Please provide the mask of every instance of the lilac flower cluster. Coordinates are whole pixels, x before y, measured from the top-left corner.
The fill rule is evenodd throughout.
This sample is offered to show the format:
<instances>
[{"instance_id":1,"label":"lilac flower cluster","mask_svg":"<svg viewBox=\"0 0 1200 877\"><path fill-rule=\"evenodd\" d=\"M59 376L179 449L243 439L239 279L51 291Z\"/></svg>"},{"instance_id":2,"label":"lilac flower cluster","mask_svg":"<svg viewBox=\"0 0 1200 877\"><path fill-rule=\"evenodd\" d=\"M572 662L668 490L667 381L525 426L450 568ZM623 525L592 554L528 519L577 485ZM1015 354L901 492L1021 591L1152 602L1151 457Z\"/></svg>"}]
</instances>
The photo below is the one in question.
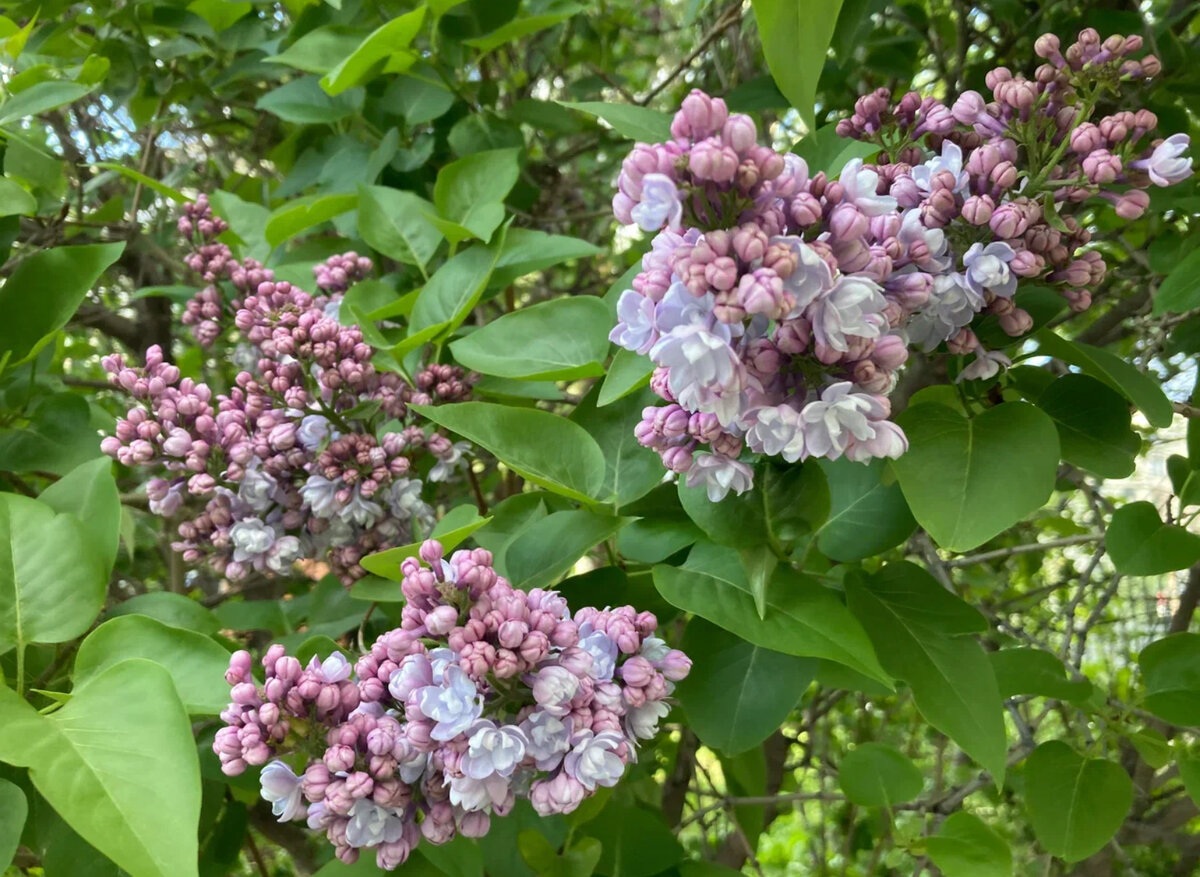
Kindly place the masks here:
<instances>
[{"instance_id":1,"label":"lilac flower cluster","mask_svg":"<svg viewBox=\"0 0 1200 877\"><path fill-rule=\"evenodd\" d=\"M811 172L803 158L758 144L753 120L730 112L723 101L693 90L675 116L668 143L637 144L622 164L612 208L618 220L657 234L630 289L621 294L612 341L655 362L651 386L667 405L647 408L635 434L691 486L704 485L713 501L751 488L753 472L740 458L744 449L793 462L813 456L861 461L904 454L908 440L890 418L888 396L911 347L975 355L959 378L991 378L1010 362L1002 352L985 350L969 326L978 314L992 314L1011 338L1030 332L1034 321L1014 300L1019 280L1030 277L1059 290L1074 311L1086 309L1106 270L1100 251L1088 248L1093 233L1076 215L1088 198L1105 198L1125 219L1138 217L1148 206L1147 186L1175 184L1192 174L1187 135L1149 140L1157 121L1151 111L1117 111L1096 119L1096 107L1125 81L1155 74L1160 66L1154 57L1130 58L1142 47L1139 37L1101 39L1089 28L1063 54L1053 36L1039 38L1036 49L1047 61L1030 81L997 67L986 76L994 100L967 91L950 105L909 92L893 105L886 89L863 96L837 133L879 146L874 165L851 159L834 178Z\"/></svg>"},{"instance_id":2,"label":"lilac flower cluster","mask_svg":"<svg viewBox=\"0 0 1200 877\"><path fill-rule=\"evenodd\" d=\"M439 542L428 540L404 565L402 626L381 636L353 668L339 653L304 667L275 644L264 658L265 684L254 683L249 653L235 653L227 676L233 696L213 745L227 775L262 764L261 790L281 822L302 819L327 836L340 860L352 864L365 849L374 852L378 866L389 871L404 862L419 841L444 844L460 833L474 838L488 832L491 814L506 815L518 797L527 797L538 814L569 813L600 787L613 787L636 756L638 742L655 736L675 683L689 674L690 660L655 637L656 616L630 608L571 610L555 591L515 589L492 568L492 554L481 549L457 551L447 559ZM305 759L299 774L283 760L295 754Z\"/></svg>"},{"instance_id":3,"label":"lilac flower cluster","mask_svg":"<svg viewBox=\"0 0 1200 877\"><path fill-rule=\"evenodd\" d=\"M460 401L470 394L470 382L458 366L433 364L416 374L414 387L395 373L377 370L371 362L375 352L357 326L342 325L331 311L339 294L370 270L370 261L351 253L333 257L315 268L318 285L328 295L314 297L252 261L236 262L225 246L212 239L225 228L202 197L178 220L181 233L199 235L202 242L188 264L208 280L227 276L235 291L233 325L248 351L246 366L227 394L215 394L209 386L183 377L157 346L149 349L143 369L129 366L119 354L103 359L112 383L129 393L136 402L100 447L125 465L147 467L159 473L146 484L152 512L169 518L179 514L190 497L203 504L178 525L179 540L173 546L189 564L202 561L232 580L250 573L283 574L299 559L322 559L347 584L365 574L358 561L367 554L410 541L417 529L429 530L434 514L422 498L424 481L445 481L465 465L464 445L422 427L408 405ZM223 332L221 292L211 285L188 304L197 339L214 339Z\"/></svg>"}]
</instances>

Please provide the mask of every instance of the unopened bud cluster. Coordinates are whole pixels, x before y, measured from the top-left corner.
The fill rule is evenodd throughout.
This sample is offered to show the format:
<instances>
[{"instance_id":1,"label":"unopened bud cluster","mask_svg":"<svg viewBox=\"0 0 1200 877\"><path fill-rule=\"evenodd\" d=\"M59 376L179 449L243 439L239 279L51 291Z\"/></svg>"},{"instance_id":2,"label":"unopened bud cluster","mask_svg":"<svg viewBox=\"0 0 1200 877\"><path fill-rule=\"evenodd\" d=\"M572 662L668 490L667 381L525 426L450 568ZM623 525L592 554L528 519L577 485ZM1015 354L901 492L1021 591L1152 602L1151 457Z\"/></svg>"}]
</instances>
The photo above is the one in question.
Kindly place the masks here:
<instances>
[{"instance_id":1,"label":"unopened bud cluster","mask_svg":"<svg viewBox=\"0 0 1200 877\"><path fill-rule=\"evenodd\" d=\"M446 481L465 465L465 446L427 428L409 405L462 401L470 392L469 380L457 366L433 364L416 374L414 387L396 373L375 369L374 353L358 326L340 324L336 313L339 294L371 269L370 260L351 253L333 257L313 269L323 296L313 296L251 260L235 261L227 246L214 240L226 227L201 196L179 219L180 231L201 241L187 263L212 284L189 303L187 314L198 341L210 343L227 331L250 352L229 393L217 395L207 384L184 377L156 345L147 351L144 368L132 367L118 354L103 359L112 383L134 397L134 404L100 447L123 464L155 471L147 486L150 510L165 517L183 516L173 548L189 563L206 562L219 573L236 580L253 571L282 575L299 559L324 560L346 584L365 574L359 562L364 555L411 541L416 526L428 531L433 511L421 497L425 481ZM234 290L230 328L217 279L226 277Z\"/></svg>"},{"instance_id":2,"label":"unopened bud cluster","mask_svg":"<svg viewBox=\"0 0 1200 877\"><path fill-rule=\"evenodd\" d=\"M227 677L233 696L212 746L229 776L262 764L261 790L281 822L302 819L329 839L339 859L350 864L369 851L380 868L391 870L403 863L418 843L444 844L459 834L475 838L488 832L492 815L504 816L521 796L540 814L569 813L599 788L615 786L636 755L639 742L653 737L668 710L667 697L690 669L690 659L655 636L656 616L630 608L569 610L565 599L553 591L516 589L494 571L489 551L460 549L447 559L439 542L431 540L402 564L404 605L401 626L381 636L353 667L339 653L304 667L276 644L264 656L265 684L254 682L249 653L234 654Z\"/></svg>"},{"instance_id":3,"label":"unopened bud cluster","mask_svg":"<svg viewBox=\"0 0 1200 877\"><path fill-rule=\"evenodd\" d=\"M1121 84L1156 74L1160 66L1153 56L1131 57L1142 48L1139 37L1101 38L1089 28L1063 53L1053 35L1039 38L1036 51L1047 60L1031 81L998 67L986 76L993 100L966 91L951 105L910 92L894 104L885 88L862 97L837 132L879 146L873 165L852 159L832 178L811 172L803 158L760 145L753 120L700 91L691 92L674 118L668 143L637 144L623 163L613 204L617 219L657 234L630 289L620 297L613 342L654 360L652 387L668 404L646 409L636 436L690 485L704 485L713 501L751 487L752 469L739 459L744 449L793 462L814 456L862 461L904 454L908 440L890 418L889 394L911 347L975 355L961 376L988 379L1009 363L1004 354L984 349L969 325L985 312L1012 338L1030 332L1033 318L1013 301L1021 279L1058 289L1075 312L1086 309L1107 267L1078 213L1103 198L1125 219L1137 218L1148 206L1147 186L1176 184L1192 174L1187 134L1154 140L1155 114L1121 109L1100 117L1097 107L1120 98Z\"/></svg>"}]
</instances>

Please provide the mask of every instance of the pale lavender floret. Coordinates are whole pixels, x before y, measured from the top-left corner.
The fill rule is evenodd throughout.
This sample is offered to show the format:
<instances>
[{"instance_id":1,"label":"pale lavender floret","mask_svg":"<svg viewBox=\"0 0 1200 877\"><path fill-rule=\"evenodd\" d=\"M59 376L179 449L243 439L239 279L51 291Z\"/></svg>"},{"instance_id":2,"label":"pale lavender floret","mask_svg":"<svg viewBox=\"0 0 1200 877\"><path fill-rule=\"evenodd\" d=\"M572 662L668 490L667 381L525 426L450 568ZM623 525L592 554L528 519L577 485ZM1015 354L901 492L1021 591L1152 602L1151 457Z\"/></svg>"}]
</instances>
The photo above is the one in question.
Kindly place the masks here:
<instances>
[{"instance_id":1,"label":"pale lavender floret","mask_svg":"<svg viewBox=\"0 0 1200 877\"><path fill-rule=\"evenodd\" d=\"M229 532L230 540L234 547L233 558L235 562L242 563L260 558L270 550L277 538L274 528L257 518L246 518L233 524Z\"/></svg>"},{"instance_id":2,"label":"pale lavender floret","mask_svg":"<svg viewBox=\"0 0 1200 877\"><path fill-rule=\"evenodd\" d=\"M575 736L572 750L564 757L563 766L565 772L579 782L589 791L594 791L597 786L615 786L624 772L625 765L615 751L624 741L623 736L610 730L596 734L586 729Z\"/></svg>"},{"instance_id":3,"label":"pale lavender floret","mask_svg":"<svg viewBox=\"0 0 1200 877\"><path fill-rule=\"evenodd\" d=\"M336 651L323 661L319 661L315 654L311 659L306 669L320 681L326 684L335 684L349 679L353 672L353 666L341 652Z\"/></svg>"},{"instance_id":4,"label":"pale lavender floret","mask_svg":"<svg viewBox=\"0 0 1200 877\"><path fill-rule=\"evenodd\" d=\"M475 684L459 666L455 665L446 668L442 684L423 687L415 692L418 707L423 715L436 723L430 734L433 740L447 741L464 732L480 717L483 707L483 699Z\"/></svg>"},{"instance_id":5,"label":"pale lavender floret","mask_svg":"<svg viewBox=\"0 0 1200 877\"><path fill-rule=\"evenodd\" d=\"M832 289L817 298L808 311L814 338L820 344L832 350L844 353L849 350L849 338L875 339L887 332L888 323L883 313L888 304L880 286L868 278L855 275L842 275Z\"/></svg>"},{"instance_id":6,"label":"pale lavender floret","mask_svg":"<svg viewBox=\"0 0 1200 877\"><path fill-rule=\"evenodd\" d=\"M592 658L592 664L588 671L588 675L597 682L605 682L611 680L615 671L619 650L617 644L603 632L593 630L590 622L584 622L579 629L579 641L577 646Z\"/></svg>"},{"instance_id":7,"label":"pale lavender floret","mask_svg":"<svg viewBox=\"0 0 1200 877\"><path fill-rule=\"evenodd\" d=\"M797 462L803 451L803 436L799 411L787 403L776 406L762 406L749 411L742 421L747 427L745 441L752 451L770 456L781 456L788 462Z\"/></svg>"},{"instance_id":8,"label":"pale lavender floret","mask_svg":"<svg viewBox=\"0 0 1200 877\"><path fill-rule=\"evenodd\" d=\"M361 494L361 488L356 487L350 501L338 511L338 516L344 521L368 529L374 526L384 516L384 510L379 504L365 498Z\"/></svg>"},{"instance_id":9,"label":"pale lavender floret","mask_svg":"<svg viewBox=\"0 0 1200 877\"><path fill-rule=\"evenodd\" d=\"M389 677L388 688L389 692L398 703L404 703L416 690L435 685L432 666L425 655L419 653L405 656Z\"/></svg>"},{"instance_id":10,"label":"pale lavender floret","mask_svg":"<svg viewBox=\"0 0 1200 877\"><path fill-rule=\"evenodd\" d=\"M579 689L579 678L566 669L557 665L542 667L533 678L531 687L535 702L547 713L559 717L567 715L570 711L570 702Z\"/></svg>"},{"instance_id":11,"label":"pale lavender floret","mask_svg":"<svg viewBox=\"0 0 1200 877\"><path fill-rule=\"evenodd\" d=\"M642 355L647 354L659 337L655 327L655 303L636 291L629 289L622 292L617 305L618 323L610 333L609 340L619 346Z\"/></svg>"},{"instance_id":12,"label":"pale lavender floret","mask_svg":"<svg viewBox=\"0 0 1200 877\"><path fill-rule=\"evenodd\" d=\"M741 397L747 378L744 365L728 343L701 326L686 326L674 330L655 345L650 354L655 363L669 370L668 381L670 389L681 406L691 411L715 414L722 425L732 424L740 412Z\"/></svg>"},{"instance_id":13,"label":"pale lavender floret","mask_svg":"<svg viewBox=\"0 0 1200 877\"><path fill-rule=\"evenodd\" d=\"M655 308L653 321L660 337L680 327L695 326L702 327L728 343L733 337L731 324L717 322L713 314L716 299L711 292L698 296L692 295L684 284L675 280Z\"/></svg>"},{"instance_id":14,"label":"pale lavender floret","mask_svg":"<svg viewBox=\"0 0 1200 877\"><path fill-rule=\"evenodd\" d=\"M435 483L448 480L453 477L455 473L469 465L469 461L465 458L465 452L471 449L471 443L464 441L454 442L449 453L439 458L437 462L431 469L428 476L428 480Z\"/></svg>"},{"instance_id":15,"label":"pale lavender floret","mask_svg":"<svg viewBox=\"0 0 1200 877\"><path fill-rule=\"evenodd\" d=\"M302 797L301 780L284 761L275 760L263 767L260 775L261 797L272 804L272 811L280 823L295 820L304 814L305 808Z\"/></svg>"},{"instance_id":16,"label":"pale lavender floret","mask_svg":"<svg viewBox=\"0 0 1200 877\"><path fill-rule=\"evenodd\" d=\"M969 324L984 304L982 295L965 285L962 275L953 273L934 276L932 289L927 305L911 318L905 328L906 333L912 343L927 351L932 350L944 341L954 336L960 329Z\"/></svg>"},{"instance_id":17,"label":"pale lavender floret","mask_svg":"<svg viewBox=\"0 0 1200 877\"><path fill-rule=\"evenodd\" d=\"M1002 369L1006 370L1012 366L1012 360L1000 351L988 351L980 347L975 350L975 359L961 371L956 381L982 379L989 379L996 376Z\"/></svg>"},{"instance_id":18,"label":"pale lavender floret","mask_svg":"<svg viewBox=\"0 0 1200 877\"><path fill-rule=\"evenodd\" d=\"M669 713L669 707L663 700L651 700L638 707L631 707L625 717L625 728L630 737L636 739L651 739L658 733L658 722Z\"/></svg>"},{"instance_id":19,"label":"pale lavender floret","mask_svg":"<svg viewBox=\"0 0 1200 877\"><path fill-rule=\"evenodd\" d=\"M411 784L417 783L425 772L428 765L429 753L416 751L407 759L398 763L398 772L402 781Z\"/></svg>"},{"instance_id":20,"label":"pale lavender floret","mask_svg":"<svg viewBox=\"0 0 1200 877\"><path fill-rule=\"evenodd\" d=\"M784 282L784 290L792 295L796 303L788 318L799 316L807 307L821 295L829 291L833 285L833 274L827 262L811 247L806 244L802 238L794 236L778 236L770 240L772 244L780 243L785 245L797 255L797 268Z\"/></svg>"},{"instance_id":21,"label":"pale lavender floret","mask_svg":"<svg viewBox=\"0 0 1200 877\"><path fill-rule=\"evenodd\" d=\"M1008 266L1015 256L1015 252L1010 245L1001 241L995 241L985 245L975 242L961 258L965 269L963 273L965 285L973 291L980 295L987 292L1009 299L1016 292L1017 279Z\"/></svg>"},{"instance_id":22,"label":"pale lavender floret","mask_svg":"<svg viewBox=\"0 0 1200 877\"><path fill-rule=\"evenodd\" d=\"M750 489L753 483L753 470L747 465L733 458L718 454L700 453L694 456L692 465L686 476L686 486L691 487L704 486L709 500L713 502L719 502L732 490L735 494L740 495Z\"/></svg>"},{"instance_id":23,"label":"pale lavender floret","mask_svg":"<svg viewBox=\"0 0 1200 877\"><path fill-rule=\"evenodd\" d=\"M871 395L853 392L853 386L849 381L832 384L823 391L819 400L810 401L801 412L804 434L804 458L811 457L840 458L855 440L864 441L874 438L875 432L869 415L875 412L878 402Z\"/></svg>"},{"instance_id":24,"label":"pale lavender floret","mask_svg":"<svg viewBox=\"0 0 1200 877\"><path fill-rule=\"evenodd\" d=\"M238 498L257 513L261 514L267 511L275 504L278 487L276 479L260 469L255 467L248 467L239 485Z\"/></svg>"},{"instance_id":25,"label":"pale lavender floret","mask_svg":"<svg viewBox=\"0 0 1200 877\"><path fill-rule=\"evenodd\" d=\"M648 232L656 232L666 225L669 229L678 230L682 223L682 206L677 188L673 180L664 174L650 173L643 177L641 183L641 200L631 210L631 217L641 229Z\"/></svg>"},{"instance_id":26,"label":"pale lavender floret","mask_svg":"<svg viewBox=\"0 0 1200 877\"><path fill-rule=\"evenodd\" d=\"M1130 167L1137 170L1144 170L1150 177L1154 184L1163 187L1179 183L1191 176L1193 158L1184 154L1190 145L1189 134L1178 133L1170 136L1157 146L1148 158L1131 162Z\"/></svg>"},{"instance_id":27,"label":"pale lavender floret","mask_svg":"<svg viewBox=\"0 0 1200 877\"><path fill-rule=\"evenodd\" d=\"M857 158L846 163L838 179L845 191L846 201L854 205L867 217L871 217L893 212L897 209L897 200L889 195L877 195L878 175L874 170L864 169L862 160Z\"/></svg>"},{"instance_id":28,"label":"pale lavender floret","mask_svg":"<svg viewBox=\"0 0 1200 877\"><path fill-rule=\"evenodd\" d=\"M551 770L558 766L563 756L570 748L571 729L570 724L544 710L539 710L530 714L521 725L528 741L527 754L535 759L538 770Z\"/></svg>"},{"instance_id":29,"label":"pale lavender floret","mask_svg":"<svg viewBox=\"0 0 1200 877\"><path fill-rule=\"evenodd\" d=\"M900 227L896 237L910 251L914 244L921 243L929 252L929 268L935 270L944 270L950 266L951 260L947 254L948 246L943 228L927 228L921 219L921 211L916 208L905 211L902 215Z\"/></svg>"},{"instance_id":30,"label":"pale lavender floret","mask_svg":"<svg viewBox=\"0 0 1200 877\"><path fill-rule=\"evenodd\" d=\"M374 847L382 843L391 843L399 840L403 834L404 828L403 811L386 809L366 798L356 800L350 811L349 820L345 830L346 844L353 848Z\"/></svg>"},{"instance_id":31,"label":"pale lavender floret","mask_svg":"<svg viewBox=\"0 0 1200 877\"><path fill-rule=\"evenodd\" d=\"M185 481L172 483L160 478L155 478L147 482L148 507L152 513L165 517L171 517L179 510L183 503L185 496Z\"/></svg>"},{"instance_id":32,"label":"pale lavender floret","mask_svg":"<svg viewBox=\"0 0 1200 877\"><path fill-rule=\"evenodd\" d=\"M295 536L283 536L276 540L266 554L265 559L265 564L268 569L277 573L283 573L290 569L295 562L301 559L304 554L304 547L300 539Z\"/></svg>"},{"instance_id":33,"label":"pale lavender floret","mask_svg":"<svg viewBox=\"0 0 1200 877\"><path fill-rule=\"evenodd\" d=\"M330 422L323 415L310 414L303 417L299 426L296 431L296 441L306 450L311 451L317 448L326 437L332 438L335 436L331 432Z\"/></svg>"},{"instance_id":34,"label":"pale lavender floret","mask_svg":"<svg viewBox=\"0 0 1200 877\"><path fill-rule=\"evenodd\" d=\"M450 789L449 798L452 804L468 812L485 811L489 809L502 806L508 797L510 782L507 778L494 774L483 779L461 776L450 778L447 783Z\"/></svg>"},{"instance_id":35,"label":"pale lavender floret","mask_svg":"<svg viewBox=\"0 0 1200 877\"><path fill-rule=\"evenodd\" d=\"M319 475L310 475L300 489L300 495L315 517L325 519L334 518L340 507L335 496L341 487L340 482L331 480Z\"/></svg>"},{"instance_id":36,"label":"pale lavender floret","mask_svg":"<svg viewBox=\"0 0 1200 877\"><path fill-rule=\"evenodd\" d=\"M966 195L971 176L963 169L963 157L961 147L949 139L942 143L942 152L922 164L912 167L911 177L922 191L928 193L932 190L931 178L944 171L953 175L956 181L953 191L957 194Z\"/></svg>"},{"instance_id":37,"label":"pale lavender floret","mask_svg":"<svg viewBox=\"0 0 1200 877\"><path fill-rule=\"evenodd\" d=\"M481 780L494 775L508 777L525 756L529 741L524 731L515 725L499 725L489 720L481 720L469 729L468 749L461 762L462 773L473 779Z\"/></svg>"}]
</instances>

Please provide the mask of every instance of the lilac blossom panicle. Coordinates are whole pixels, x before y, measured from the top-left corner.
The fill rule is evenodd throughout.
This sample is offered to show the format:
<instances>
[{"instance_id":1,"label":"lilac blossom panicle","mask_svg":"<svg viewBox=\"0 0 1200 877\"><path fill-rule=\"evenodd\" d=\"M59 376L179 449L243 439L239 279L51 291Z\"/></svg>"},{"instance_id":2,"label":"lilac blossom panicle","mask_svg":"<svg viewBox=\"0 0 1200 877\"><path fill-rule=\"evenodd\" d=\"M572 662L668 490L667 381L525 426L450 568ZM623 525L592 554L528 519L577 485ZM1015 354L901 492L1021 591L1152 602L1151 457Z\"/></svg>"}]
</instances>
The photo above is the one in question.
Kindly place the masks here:
<instances>
[{"instance_id":1,"label":"lilac blossom panicle","mask_svg":"<svg viewBox=\"0 0 1200 877\"><path fill-rule=\"evenodd\" d=\"M146 486L151 512L179 520L175 548L189 564L203 562L232 581L252 573L286 575L298 559L322 560L348 585L365 573L359 562L367 554L409 542L417 528L428 532L434 511L421 497L425 483L452 479L465 465L470 446L437 433L411 410L410 405L461 401L469 396L471 379L456 365L431 364L417 373L413 384L372 364L375 353L357 326L338 322L338 306L345 291L372 270L371 260L352 252L334 256L313 268L318 296L275 278L273 272L252 260L236 260L227 246L215 238L227 228L202 195L178 218L179 233L195 247L185 261L208 285L189 302L182 319L205 348L228 336L239 340L231 358L245 365L227 394L217 394L207 385L184 376L157 345L148 349L143 367L129 366L119 354L104 359L111 383L133 397L133 405L100 447L124 465L143 467L156 473ZM378 434L383 422L391 422L393 431ZM347 416L366 407L373 415Z\"/></svg>"},{"instance_id":2,"label":"lilac blossom panicle","mask_svg":"<svg viewBox=\"0 0 1200 877\"><path fill-rule=\"evenodd\" d=\"M264 682L254 680L249 652L232 654L226 677L232 696L212 745L227 776L260 766L261 793L280 822L302 821L329 840L339 860L350 864L368 852L381 869L391 870L403 863L419 843L444 844L459 834L474 838L487 833L492 816L505 816L521 796L540 814L569 813L596 790L618 784L642 741L653 738L667 713L674 685L690 673L691 660L655 636L657 618L628 606L572 611L555 591L515 589L495 571L489 551L460 549L447 559L439 542L428 540L403 565L401 626L382 635L353 665L339 653L303 666L280 645L272 645L262 659ZM299 774L290 766L308 758Z\"/></svg>"},{"instance_id":3,"label":"lilac blossom panicle","mask_svg":"<svg viewBox=\"0 0 1200 877\"><path fill-rule=\"evenodd\" d=\"M1076 214L1100 200L1109 202L1120 218L1135 219L1148 207L1147 187L1177 184L1193 174L1187 134L1156 138L1157 117L1146 109L1099 114L1079 95L1101 94L1119 101L1122 86L1157 75L1161 65L1136 36L1102 38L1089 27L1065 50L1052 34L1038 38L1035 51L1044 61L1031 80L998 67L985 77L990 97L969 90L948 103L910 91L895 102L886 88L861 96L836 133L878 146L872 163L856 158L829 174L812 172L803 159L759 144L753 119L729 111L724 101L693 90L676 113L666 143L637 143L621 165L612 207L618 221L656 234L629 289L620 296L611 341L654 362L651 386L665 403L645 408L635 436L691 487L704 487L712 501L751 489L754 470L741 458L749 452L794 462L811 457L860 461L903 455L908 441L890 417L889 395L912 347L974 357L959 372L961 379L992 379L1011 363L1002 352L984 350L970 326L977 315L990 314L1013 339L1030 332L1034 320L1013 298L1023 278L1058 289L1074 312L1087 309L1107 267ZM1054 144L1050 166L1029 167L1026 143ZM557 799L575 795L575 786L562 782L552 790Z\"/></svg>"}]
</instances>

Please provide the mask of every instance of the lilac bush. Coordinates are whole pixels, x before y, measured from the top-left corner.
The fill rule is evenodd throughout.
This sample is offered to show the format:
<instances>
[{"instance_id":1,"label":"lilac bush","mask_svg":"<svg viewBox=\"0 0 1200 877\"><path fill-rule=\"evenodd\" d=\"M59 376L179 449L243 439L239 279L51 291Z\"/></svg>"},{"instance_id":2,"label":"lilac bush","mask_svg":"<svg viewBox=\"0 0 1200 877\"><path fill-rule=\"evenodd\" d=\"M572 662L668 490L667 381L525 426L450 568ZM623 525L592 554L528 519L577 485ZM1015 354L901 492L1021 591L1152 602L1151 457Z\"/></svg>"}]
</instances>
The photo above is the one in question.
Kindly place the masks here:
<instances>
[{"instance_id":1,"label":"lilac bush","mask_svg":"<svg viewBox=\"0 0 1200 877\"><path fill-rule=\"evenodd\" d=\"M612 206L618 220L656 234L639 274L620 298L613 342L654 360L653 389L667 404L646 409L635 435L691 486L704 485L712 501L750 489L754 475L742 451L795 461L816 457L861 461L904 454L908 439L890 417L889 394L912 347L973 356L958 379L991 378L1011 363L1003 352L985 349L970 326L979 314L992 314L1006 334L1016 339L1033 329L1033 318L1013 300L1021 279L1056 288L1075 312L1087 309L1107 267L1080 215L1103 199L1124 219L1138 218L1149 204L1148 187L1176 184L1192 174L1186 134L1155 140L1156 116L1146 109L1097 115L1100 102L1119 102L1124 88L1159 72L1155 56L1132 57L1143 48L1140 36L1102 39L1089 28L1065 52L1052 34L1036 41L1043 63L1030 80L999 66L986 75L992 99L968 90L949 104L911 91L895 102L885 88L861 97L836 133L878 146L873 164L854 157L832 178L811 171L803 158L758 144L756 125L747 115L729 113L724 101L693 90L671 122L672 141L636 145L622 165Z\"/></svg>"},{"instance_id":2,"label":"lilac bush","mask_svg":"<svg viewBox=\"0 0 1200 877\"><path fill-rule=\"evenodd\" d=\"M265 684L255 683L249 652L233 654L227 676L233 696L212 746L228 776L261 764L261 792L281 822L301 820L326 836L343 862L354 863L363 851L373 851L380 869L398 868L421 840L440 845L460 834L474 838L487 833L491 815L507 815L518 797L527 798L539 814L569 813L599 788L617 784L643 742L655 736L675 683L687 676L692 662L656 636L657 618L628 606L602 610L587 608L571 613L564 598L552 591L516 589L495 572L488 550L459 550L446 559L440 542L428 539L402 566L405 603L400 627L383 634L353 666L339 653L305 666L273 644L262 660Z\"/></svg>"},{"instance_id":3,"label":"lilac bush","mask_svg":"<svg viewBox=\"0 0 1200 877\"><path fill-rule=\"evenodd\" d=\"M365 573L358 561L367 554L405 543L433 525L433 509L421 498L425 481L446 481L465 465L462 445L427 427L408 405L462 401L470 396L470 379L458 366L433 364L416 373L414 383L372 364L375 353L358 326L339 323L336 313L344 291L373 268L370 260L351 252L334 256L314 268L317 296L276 278L271 270L250 259L238 261L216 237L227 227L202 196L179 217L179 232L196 244L186 263L209 284L187 303L183 319L203 347L232 335L234 360L245 365L226 395L181 374L156 345L147 351L144 368L132 367L117 353L103 359L112 383L132 396L135 403L102 444L102 450L127 466L147 467L158 474L147 483L150 510L167 518L182 517L174 547L188 564L203 562L233 581L253 572L285 574L298 559L322 559L347 585ZM227 280L235 295L226 306L220 280Z\"/></svg>"}]
</instances>

